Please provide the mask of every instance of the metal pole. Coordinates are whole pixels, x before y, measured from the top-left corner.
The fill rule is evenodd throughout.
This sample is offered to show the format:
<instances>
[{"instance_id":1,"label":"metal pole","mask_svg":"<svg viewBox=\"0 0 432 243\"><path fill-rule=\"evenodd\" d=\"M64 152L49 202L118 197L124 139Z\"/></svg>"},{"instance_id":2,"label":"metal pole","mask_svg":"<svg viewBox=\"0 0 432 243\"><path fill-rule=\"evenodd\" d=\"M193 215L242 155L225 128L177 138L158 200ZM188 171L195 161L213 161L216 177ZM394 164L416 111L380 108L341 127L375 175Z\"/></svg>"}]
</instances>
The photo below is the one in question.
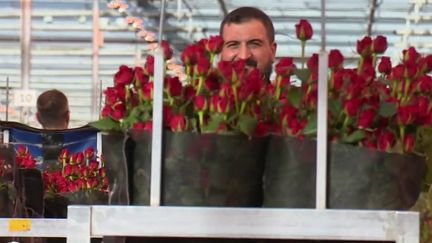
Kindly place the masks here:
<instances>
[{"instance_id":1,"label":"metal pole","mask_svg":"<svg viewBox=\"0 0 432 243\"><path fill-rule=\"evenodd\" d=\"M93 119L98 119L97 115L99 114L99 108L98 106L100 102L99 98L101 92L100 87L99 74L99 46L101 43L100 29L99 20L99 0L93 0L93 16L92 45L92 104L91 115Z\"/></svg>"},{"instance_id":2,"label":"metal pole","mask_svg":"<svg viewBox=\"0 0 432 243\"><path fill-rule=\"evenodd\" d=\"M327 193L327 123L328 91L327 73L328 69L328 55L325 49L325 0L321 0L322 7L321 8L322 12L321 13L322 18L321 21L321 38L322 36L321 50L319 56L318 85L318 89L317 130L317 164L316 187L316 209L326 209Z\"/></svg>"},{"instance_id":3,"label":"metal pole","mask_svg":"<svg viewBox=\"0 0 432 243\"><path fill-rule=\"evenodd\" d=\"M22 89L29 89L29 85L31 65L31 28L32 0L21 0L21 40L20 38L21 46L21 85ZM20 109L20 122L27 123L28 119L29 108L24 107Z\"/></svg>"},{"instance_id":4,"label":"metal pole","mask_svg":"<svg viewBox=\"0 0 432 243\"><path fill-rule=\"evenodd\" d=\"M7 76L6 81L6 106L5 121L8 121L8 117L9 105L9 84L10 86L9 81L9 76Z\"/></svg>"},{"instance_id":5,"label":"metal pole","mask_svg":"<svg viewBox=\"0 0 432 243\"><path fill-rule=\"evenodd\" d=\"M159 47L162 41L163 27L164 27L165 15L166 4L166 0L162 0L161 5L161 9L159 25L158 37L158 41L159 45Z\"/></svg>"},{"instance_id":6,"label":"metal pole","mask_svg":"<svg viewBox=\"0 0 432 243\"><path fill-rule=\"evenodd\" d=\"M24 90L29 88L29 80L31 64L31 17L32 5L31 0L21 0L21 58L21 86Z\"/></svg>"},{"instance_id":7,"label":"metal pole","mask_svg":"<svg viewBox=\"0 0 432 243\"><path fill-rule=\"evenodd\" d=\"M321 51L324 51L326 48L326 29L325 24L326 20L325 11L325 1L327 0L321 0Z\"/></svg>"},{"instance_id":8,"label":"metal pole","mask_svg":"<svg viewBox=\"0 0 432 243\"><path fill-rule=\"evenodd\" d=\"M162 169L162 157L163 121L163 84L165 67L164 60L163 51L160 44L161 44L166 0L162 0L161 13L158 38L159 46L154 53L155 58L154 73L153 109L153 119L152 142L152 153L151 176L150 199L150 206L159 206L160 202Z\"/></svg>"}]
</instances>

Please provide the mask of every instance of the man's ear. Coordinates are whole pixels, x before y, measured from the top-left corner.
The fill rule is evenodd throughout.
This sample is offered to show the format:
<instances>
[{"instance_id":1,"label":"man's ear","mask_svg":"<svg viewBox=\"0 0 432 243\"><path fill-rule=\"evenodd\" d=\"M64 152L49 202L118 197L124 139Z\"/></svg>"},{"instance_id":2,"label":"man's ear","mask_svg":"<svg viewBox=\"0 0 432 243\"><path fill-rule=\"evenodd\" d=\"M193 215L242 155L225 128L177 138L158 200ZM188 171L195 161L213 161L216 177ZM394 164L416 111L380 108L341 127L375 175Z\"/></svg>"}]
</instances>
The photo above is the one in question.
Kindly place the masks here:
<instances>
[{"instance_id":1,"label":"man's ear","mask_svg":"<svg viewBox=\"0 0 432 243\"><path fill-rule=\"evenodd\" d=\"M69 125L70 119L70 111L67 112L66 121L66 127L70 126Z\"/></svg>"},{"instance_id":2,"label":"man's ear","mask_svg":"<svg viewBox=\"0 0 432 243\"><path fill-rule=\"evenodd\" d=\"M37 111L36 113L36 118L39 124L43 127L43 125L40 118L40 115Z\"/></svg>"},{"instance_id":3,"label":"man's ear","mask_svg":"<svg viewBox=\"0 0 432 243\"><path fill-rule=\"evenodd\" d=\"M275 41L271 44L271 48L273 56L273 62L275 60L277 47L277 43Z\"/></svg>"}]
</instances>

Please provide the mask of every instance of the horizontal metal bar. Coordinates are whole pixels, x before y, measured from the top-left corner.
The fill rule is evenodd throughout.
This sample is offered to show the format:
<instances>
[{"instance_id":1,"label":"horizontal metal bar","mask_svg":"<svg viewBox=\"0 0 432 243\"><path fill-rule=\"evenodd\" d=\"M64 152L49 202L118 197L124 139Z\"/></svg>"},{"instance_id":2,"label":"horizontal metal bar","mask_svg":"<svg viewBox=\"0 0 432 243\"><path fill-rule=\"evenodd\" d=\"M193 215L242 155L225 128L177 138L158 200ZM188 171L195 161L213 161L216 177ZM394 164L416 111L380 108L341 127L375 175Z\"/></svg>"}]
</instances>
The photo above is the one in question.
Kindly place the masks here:
<instances>
[{"instance_id":1,"label":"horizontal metal bar","mask_svg":"<svg viewBox=\"0 0 432 243\"><path fill-rule=\"evenodd\" d=\"M418 243L419 227L419 214L414 212L343 210L276 209L236 208L161 207L130 206L92 206L92 232L94 236L130 236L197 237L277 239L329 239L336 240L340 239L349 240L391 240L402 242Z\"/></svg>"},{"instance_id":2,"label":"horizontal metal bar","mask_svg":"<svg viewBox=\"0 0 432 243\"><path fill-rule=\"evenodd\" d=\"M0 236L11 237L19 236L26 237L66 237L68 230L68 223L67 219L12 219L0 218ZM25 226L22 228L25 230L18 230L10 231L9 229L11 225L17 224L21 223L18 221L26 221L30 222L30 227L27 231Z\"/></svg>"}]
</instances>

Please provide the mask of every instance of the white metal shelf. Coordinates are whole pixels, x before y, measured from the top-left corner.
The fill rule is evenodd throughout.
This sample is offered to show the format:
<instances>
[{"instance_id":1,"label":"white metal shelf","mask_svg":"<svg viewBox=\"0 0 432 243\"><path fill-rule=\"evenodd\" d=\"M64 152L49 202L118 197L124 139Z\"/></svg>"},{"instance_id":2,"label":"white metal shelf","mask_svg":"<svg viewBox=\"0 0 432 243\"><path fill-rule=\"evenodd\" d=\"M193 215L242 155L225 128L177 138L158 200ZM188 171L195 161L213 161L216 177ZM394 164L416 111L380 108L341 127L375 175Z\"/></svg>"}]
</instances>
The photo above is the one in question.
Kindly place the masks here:
<instances>
[{"instance_id":1,"label":"white metal shelf","mask_svg":"<svg viewBox=\"0 0 432 243\"><path fill-rule=\"evenodd\" d=\"M9 231L9 225L14 219L0 219L0 235L5 236L42 237L66 237L68 243L89 243L91 237L114 236L169 237L231 238L270 239L344 240L394 241L398 243L419 243L419 214L415 212L369 210L345 210L287 209L253 208L205 207L174 207L126 206L68 206L68 219L23 219L31 222L31 227L26 231Z\"/></svg>"}]
</instances>

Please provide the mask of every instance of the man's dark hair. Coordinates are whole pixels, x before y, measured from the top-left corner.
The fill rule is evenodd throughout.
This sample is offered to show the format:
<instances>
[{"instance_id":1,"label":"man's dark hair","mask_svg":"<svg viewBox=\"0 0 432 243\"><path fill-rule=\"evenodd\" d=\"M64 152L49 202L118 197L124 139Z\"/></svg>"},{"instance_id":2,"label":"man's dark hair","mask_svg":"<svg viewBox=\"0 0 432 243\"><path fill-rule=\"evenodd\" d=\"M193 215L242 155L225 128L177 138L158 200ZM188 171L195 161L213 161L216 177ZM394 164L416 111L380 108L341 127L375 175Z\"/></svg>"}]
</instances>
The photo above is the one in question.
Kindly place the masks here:
<instances>
[{"instance_id":1,"label":"man's dark hair","mask_svg":"<svg viewBox=\"0 0 432 243\"><path fill-rule=\"evenodd\" d=\"M275 33L274 28L272 21L269 16L259 9L254 7L241 7L234 10L225 16L220 26L220 36L223 36L223 27L227 24L232 24L230 23L239 24L252 20L257 20L261 22L264 26L266 30L268 38L270 41L270 43L274 42L275 37Z\"/></svg>"},{"instance_id":2,"label":"man's dark hair","mask_svg":"<svg viewBox=\"0 0 432 243\"><path fill-rule=\"evenodd\" d=\"M41 124L44 128L56 128L64 124L66 120L69 121L69 107L67 98L61 91L54 89L43 92L38 98L37 101L37 105L38 119Z\"/></svg>"}]
</instances>

